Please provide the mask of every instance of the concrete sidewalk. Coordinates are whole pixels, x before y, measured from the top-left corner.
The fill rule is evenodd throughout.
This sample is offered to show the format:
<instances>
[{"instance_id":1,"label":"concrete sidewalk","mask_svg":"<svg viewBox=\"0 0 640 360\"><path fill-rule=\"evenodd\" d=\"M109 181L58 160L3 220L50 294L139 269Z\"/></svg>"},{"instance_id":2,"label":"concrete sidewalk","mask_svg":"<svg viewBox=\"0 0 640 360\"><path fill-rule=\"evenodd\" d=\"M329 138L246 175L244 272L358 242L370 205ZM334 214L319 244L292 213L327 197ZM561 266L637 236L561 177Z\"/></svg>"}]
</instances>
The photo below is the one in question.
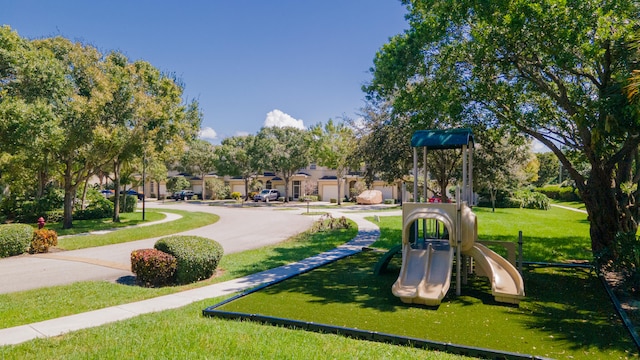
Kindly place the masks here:
<instances>
[{"instance_id":1,"label":"concrete sidewalk","mask_svg":"<svg viewBox=\"0 0 640 360\"><path fill-rule=\"evenodd\" d=\"M132 303L119 305L88 312L0 330L0 345L8 345L17 344L37 338L51 337L82 329L94 327L113 322L127 319L143 314L181 307L197 301L213 298L234 293L265 284L281 280L323 265L334 260L348 256L358 252L364 247L370 245L379 238L379 227L363 218L368 214L343 214L358 224L358 234L355 238L346 244L335 249L301 261L229 281L200 288Z\"/></svg>"}]
</instances>

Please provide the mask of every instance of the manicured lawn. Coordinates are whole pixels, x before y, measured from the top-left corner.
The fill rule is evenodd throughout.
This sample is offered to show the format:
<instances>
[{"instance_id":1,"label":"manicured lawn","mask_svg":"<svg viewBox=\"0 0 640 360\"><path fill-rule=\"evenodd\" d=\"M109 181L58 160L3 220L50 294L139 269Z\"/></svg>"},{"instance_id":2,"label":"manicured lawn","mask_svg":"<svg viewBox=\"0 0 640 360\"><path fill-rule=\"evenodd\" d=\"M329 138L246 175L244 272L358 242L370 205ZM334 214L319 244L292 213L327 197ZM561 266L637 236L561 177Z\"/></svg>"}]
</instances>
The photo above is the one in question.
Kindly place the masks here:
<instances>
[{"instance_id":1,"label":"manicured lawn","mask_svg":"<svg viewBox=\"0 0 640 360\"><path fill-rule=\"evenodd\" d=\"M590 248L589 227L586 214L554 207L547 211L524 209L497 209L493 213L490 208L475 207L474 211L477 216L479 239L518 242L518 231L523 231L523 255L525 261L562 262L573 260L590 260L592 256ZM379 225L381 229L381 238L372 246L390 250L393 246L401 243L401 236L402 218L398 216L380 216ZM373 217L368 219L374 221Z\"/></svg>"},{"instance_id":2,"label":"manicured lawn","mask_svg":"<svg viewBox=\"0 0 640 360\"><path fill-rule=\"evenodd\" d=\"M120 243L157 237L176 233L200 227L214 223L220 218L217 215L208 213L198 212L192 212L170 209L163 209L162 212L175 213L182 216L180 219L164 223L158 226L151 226L123 229L110 233L98 235L87 235L64 238L59 240L58 248L66 250L72 250ZM148 213L157 212L155 210Z\"/></svg>"},{"instance_id":3,"label":"manicured lawn","mask_svg":"<svg viewBox=\"0 0 640 360\"><path fill-rule=\"evenodd\" d=\"M334 335L324 335L244 322L218 320L204 317L200 314L203 308L220 299L212 299L203 301L178 309L143 315L129 320L75 332L56 338L34 340L20 345L0 347L0 358L5 359L201 359L417 359L463 359L446 353L429 352L411 348L356 340Z\"/></svg>"},{"instance_id":4,"label":"manicured lawn","mask_svg":"<svg viewBox=\"0 0 640 360\"><path fill-rule=\"evenodd\" d=\"M107 219L79 220L74 220L72 229L62 229L62 222L52 223L47 223L46 226L49 229L55 230L59 236L71 235L76 234L86 233L90 231L94 231L105 230L130 226L138 225L149 222L157 221L165 218L167 216L159 212L146 210L145 213L145 220L143 221L141 212L128 213L124 213L120 215L121 222L113 222L111 218Z\"/></svg>"},{"instance_id":5,"label":"manicured lawn","mask_svg":"<svg viewBox=\"0 0 640 360\"><path fill-rule=\"evenodd\" d=\"M120 304L137 301L221 282L266 270L300 260L334 248L352 239L358 233L355 225L352 221L353 228L346 230L335 230L330 232L316 233L304 232L278 244L244 252L224 255L219 266L220 273L211 279L188 285L158 288L147 288L117 284L103 281L89 282L81 282L68 285L45 288L6 294L0 294L0 329L83 312Z\"/></svg>"},{"instance_id":6,"label":"manicured lawn","mask_svg":"<svg viewBox=\"0 0 640 360\"><path fill-rule=\"evenodd\" d=\"M365 252L267 288L224 305L220 310L266 315L375 331L451 343L509 351L554 358L587 359L623 358L638 351L618 318L599 281L590 270L527 267L524 274L527 296L518 307L497 303L493 299L488 281L483 278L472 278L463 288L462 297L455 296L455 283L439 307L404 304L391 294L391 287L398 275L401 260L395 258L388 271L381 276L374 276L371 270L381 254L374 252Z\"/></svg>"}]
</instances>

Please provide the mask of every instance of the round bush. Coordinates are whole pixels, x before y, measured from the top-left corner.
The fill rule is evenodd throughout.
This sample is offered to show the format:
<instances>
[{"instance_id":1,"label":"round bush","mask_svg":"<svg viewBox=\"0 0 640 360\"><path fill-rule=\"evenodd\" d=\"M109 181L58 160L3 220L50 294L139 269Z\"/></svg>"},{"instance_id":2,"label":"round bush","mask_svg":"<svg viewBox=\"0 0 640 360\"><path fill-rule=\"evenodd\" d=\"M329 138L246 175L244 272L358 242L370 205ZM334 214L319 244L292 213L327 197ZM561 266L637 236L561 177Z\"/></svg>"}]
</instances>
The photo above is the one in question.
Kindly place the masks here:
<instances>
[{"instance_id":1,"label":"round bush","mask_svg":"<svg viewBox=\"0 0 640 360\"><path fill-rule=\"evenodd\" d=\"M141 249L135 250L131 253L131 270L136 276L138 283L150 286L159 286L173 283L177 265L177 261L175 257L171 255L156 249Z\"/></svg>"},{"instance_id":2,"label":"round bush","mask_svg":"<svg viewBox=\"0 0 640 360\"><path fill-rule=\"evenodd\" d=\"M223 254L223 248L219 243L213 240L196 236L182 236L177 235L163 238L157 241L154 247L158 250L165 252L172 255L177 259L176 282L182 284L194 282L208 278L212 276Z\"/></svg>"},{"instance_id":3,"label":"round bush","mask_svg":"<svg viewBox=\"0 0 640 360\"><path fill-rule=\"evenodd\" d=\"M30 247L34 229L30 225L24 224L7 224L5 225L0 225L0 258L22 254L26 252Z\"/></svg>"}]
</instances>

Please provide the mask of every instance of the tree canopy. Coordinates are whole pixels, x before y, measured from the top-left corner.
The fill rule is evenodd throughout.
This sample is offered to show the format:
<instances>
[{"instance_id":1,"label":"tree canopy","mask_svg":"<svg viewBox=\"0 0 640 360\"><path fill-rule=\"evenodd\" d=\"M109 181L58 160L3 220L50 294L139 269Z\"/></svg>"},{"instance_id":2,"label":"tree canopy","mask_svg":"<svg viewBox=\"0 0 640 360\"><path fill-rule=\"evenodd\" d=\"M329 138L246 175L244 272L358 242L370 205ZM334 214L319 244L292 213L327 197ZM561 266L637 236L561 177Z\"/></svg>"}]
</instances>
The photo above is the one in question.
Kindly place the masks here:
<instances>
[{"instance_id":1,"label":"tree canopy","mask_svg":"<svg viewBox=\"0 0 640 360\"><path fill-rule=\"evenodd\" d=\"M631 0L581 1L541 0L535 1L521 0L490 2L434 0L405 0L411 29L393 38L379 51L374 61L373 80L366 89L370 99L393 99L394 110L411 117L413 123L438 120L444 114L488 127L502 127L537 139L553 151L574 181L586 206L591 222L592 248L596 256L613 247L616 232L637 231L638 207L634 200L637 196L621 189L640 180L636 158L640 141L640 124L636 105L628 100L624 91L636 65L633 41L639 25L640 3ZM580 172L578 164L588 163L588 171Z\"/></svg>"},{"instance_id":2,"label":"tree canopy","mask_svg":"<svg viewBox=\"0 0 640 360\"><path fill-rule=\"evenodd\" d=\"M3 173L12 168L22 168L10 179L12 192L27 197L33 196L32 185L25 180L22 189L14 179L38 179L36 196L41 196L44 185L56 179L64 186L64 228L72 227L73 206L77 189L93 174L103 171L107 164L112 164L117 183L121 164L148 156L157 156L161 152L168 153L194 139L200 124L201 115L196 101L185 106L182 97L183 86L174 78L163 74L145 61L130 62L124 55L113 51L105 55L92 46L59 37L30 40L22 38L7 26L1 26L0 31L0 146L0 165Z\"/></svg>"}]
</instances>

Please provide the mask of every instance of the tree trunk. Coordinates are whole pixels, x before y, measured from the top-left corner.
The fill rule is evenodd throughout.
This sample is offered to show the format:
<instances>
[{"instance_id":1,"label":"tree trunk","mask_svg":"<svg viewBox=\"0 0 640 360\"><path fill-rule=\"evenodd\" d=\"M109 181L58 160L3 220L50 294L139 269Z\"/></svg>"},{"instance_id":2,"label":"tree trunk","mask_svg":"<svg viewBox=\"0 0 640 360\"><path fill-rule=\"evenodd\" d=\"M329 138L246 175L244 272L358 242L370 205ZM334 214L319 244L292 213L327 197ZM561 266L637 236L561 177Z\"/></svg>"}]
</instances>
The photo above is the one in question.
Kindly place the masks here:
<instances>
[{"instance_id":1,"label":"tree trunk","mask_svg":"<svg viewBox=\"0 0 640 360\"><path fill-rule=\"evenodd\" d=\"M606 249L611 248L616 234L619 228L620 212L615 196L615 191L612 178L605 172L594 167L591 172L590 176L581 195L588 213L590 222L590 231L592 251L595 256L601 255Z\"/></svg>"},{"instance_id":2,"label":"tree trunk","mask_svg":"<svg viewBox=\"0 0 640 360\"><path fill-rule=\"evenodd\" d=\"M81 207L83 210L86 209L86 197L88 185L88 180L89 179L85 180L82 194Z\"/></svg>"},{"instance_id":3,"label":"tree trunk","mask_svg":"<svg viewBox=\"0 0 640 360\"><path fill-rule=\"evenodd\" d=\"M288 191L289 185L288 187L289 181L289 177L284 176L285 186L285 191L284 202L287 203L288 203Z\"/></svg>"},{"instance_id":4,"label":"tree trunk","mask_svg":"<svg viewBox=\"0 0 640 360\"><path fill-rule=\"evenodd\" d=\"M113 222L120 222L120 216L119 218L120 212L120 164L118 160L114 160L114 180L113 178L114 186L114 192L115 190L114 199L114 205Z\"/></svg>"},{"instance_id":5,"label":"tree trunk","mask_svg":"<svg viewBox=\"0 0 640 360\"><path fill-rule=\"evenodd\" d=\"M206 192L205 173L203 173L202 176L202 199L200 200L205 200L206 198Z\"/></svg>"},{"instance_id":6,"label":"tree trunk","mask_svg":"<svg viewBox=\"0 0 640 360\"><path fill-rule=\"evenodd\" d=\"M72 228L73 201L75 197L75 188L73 185L73 179L71 166L72 166L71 162L67 162L66 165L64 177L64 195L63 218L63 229L68 229Z\"/></svg>"},{"instance_id":7,"label":"tree trunk","mask_svg":"<svg viewBox=\"0 0 640 360\"><path fill-rule=\"evenodd\" d=\"M341 187L341 178L339 177L337 177L337 205L340 206L341 204L341 191L340 193Z\"/></svg>"},{"instance_id":8,"label":"tree trunk","mask_svg":"<svg viewBox=\"0 0 640 360\"><path fill-rule=\"evenodd\" d=\"M245 177L244 176L245 193L245 201L250 201L249 197L250 197L248 189L249 178Z\"/></svg>"},{"instance_id":9,"label":"tree trunk","mask_svg":"<svg viewBox=\"0 0 640 360\"><path fill-rule=\"evenodd\" d=\"M495 205L497 194L497 189L491 188L490 189L490 196L492 204L492 212L495 212Z\"/></svg>"}]
</instances>

